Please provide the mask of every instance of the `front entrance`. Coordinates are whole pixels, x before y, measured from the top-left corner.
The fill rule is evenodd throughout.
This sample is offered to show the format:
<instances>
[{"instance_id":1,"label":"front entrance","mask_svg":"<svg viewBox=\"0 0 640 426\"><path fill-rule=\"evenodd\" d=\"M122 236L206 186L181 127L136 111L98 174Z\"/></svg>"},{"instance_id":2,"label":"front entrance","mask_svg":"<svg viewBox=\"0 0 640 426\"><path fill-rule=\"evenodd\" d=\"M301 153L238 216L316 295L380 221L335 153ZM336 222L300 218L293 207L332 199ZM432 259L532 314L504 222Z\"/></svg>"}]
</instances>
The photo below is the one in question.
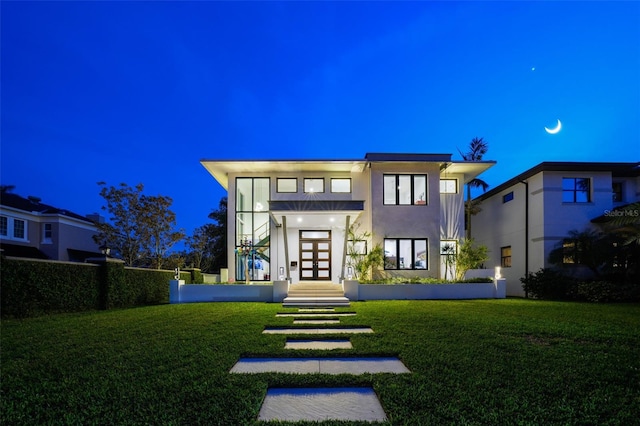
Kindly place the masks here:
<instances>
[{"instance_id":1,"label":"front entrance","mask_svg":"<svg viewBox=\"0 0 640 426\"><path fill-rule=\"evenodd\" d=\"M313 280L331 280L331 231L300 231L299 241L300 243L299 251L300 255L300 280L304 281Z\"/></svg>"}]
</instances>

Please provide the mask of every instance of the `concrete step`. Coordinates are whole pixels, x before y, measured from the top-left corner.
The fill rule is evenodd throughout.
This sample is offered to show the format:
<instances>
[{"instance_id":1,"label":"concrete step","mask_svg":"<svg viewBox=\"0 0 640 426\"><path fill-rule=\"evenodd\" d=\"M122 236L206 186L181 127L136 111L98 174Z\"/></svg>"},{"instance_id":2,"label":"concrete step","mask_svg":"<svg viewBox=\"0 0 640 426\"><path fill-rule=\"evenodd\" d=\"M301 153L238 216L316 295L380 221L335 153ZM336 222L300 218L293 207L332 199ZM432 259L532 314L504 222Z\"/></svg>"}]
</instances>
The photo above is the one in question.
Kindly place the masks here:
<instances>
[{"instance_id":1,"label":"concrete step","mask_svg":"<svg viewBox=\"0 0 640 426\"><path fill-rule=\"evenodd\" d=\"M350 303L349 299L343 296L341 297L337 296L331 297L299 297L287 296L283 301L282 305L285 307L300 307L319 306L342 307L349 307Z\"/></svg>"}]
</instances>

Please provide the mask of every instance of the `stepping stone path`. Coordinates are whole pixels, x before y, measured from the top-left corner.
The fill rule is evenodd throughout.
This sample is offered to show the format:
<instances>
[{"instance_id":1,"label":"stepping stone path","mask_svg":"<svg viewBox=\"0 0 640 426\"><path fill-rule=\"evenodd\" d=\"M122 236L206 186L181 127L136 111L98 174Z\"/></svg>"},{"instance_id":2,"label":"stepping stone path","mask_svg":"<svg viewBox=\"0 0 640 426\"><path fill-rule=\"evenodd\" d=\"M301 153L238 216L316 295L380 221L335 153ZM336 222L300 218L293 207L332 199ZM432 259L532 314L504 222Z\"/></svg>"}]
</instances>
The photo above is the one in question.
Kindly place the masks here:
<instances>
[{"instance_id":1,"label":"stepping stone path","mask_svg":"<svg viewBox=\"0 0 640 426\"><path fill-rule=\"evenodd\" d=\"M259 421L317 421L332 420L378 422L386 421L387 417L373 389L369 388L269 388L258 417ZM267 373L271 372L297 374L371 374L386 373L401 374L410 372L398 358L390 357L325 357L293 358L279 357L277 358L241 358L229 372L235 374ZM341 323L339 317L356 316L356 312L335 312L335 308L299 308L297 312L277 313L276 317L293 317L293 324L323 325L317 328L303 327L265 327L262 334L328 335L345 334L375 333L370 327L329 327L328 325ZM353 349L350 339L326 338L305 338L287 338L284 349L297 350L316 350Z\"/></svg>"}]
</instances>

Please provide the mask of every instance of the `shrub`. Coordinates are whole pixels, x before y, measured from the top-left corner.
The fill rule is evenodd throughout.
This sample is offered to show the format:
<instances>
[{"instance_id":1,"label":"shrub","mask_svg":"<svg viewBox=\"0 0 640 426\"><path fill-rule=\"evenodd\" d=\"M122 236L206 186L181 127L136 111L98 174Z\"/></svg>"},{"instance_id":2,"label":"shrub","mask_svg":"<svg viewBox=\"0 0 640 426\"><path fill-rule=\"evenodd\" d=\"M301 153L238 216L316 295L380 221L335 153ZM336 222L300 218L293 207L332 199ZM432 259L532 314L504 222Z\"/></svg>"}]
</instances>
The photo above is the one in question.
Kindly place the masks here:
<instances>
[{"instance_id":1,"label":"shrub","mask_svg":"<svg viewBox=\"0 0 640 426\"><path fill-rule=\"evenodd\" d=\"M640 286L610 281L601 280L597 281L582 281L576 282L570 292L570 296L576 300L592 302L633 302L639 300L640 292Z\"/></svg>"},{"instance_id":2,"label":"shrub","mask_svg":"<svg viewBox=\"0 0 640 426\"><path fill-rule=\"evenodd\" d=\"M542 299L557 300L568 299L568 291L572 284L571 279L564 276L560 273L552 269L541 268L537 273L530 273L519 279L522 282L525 293L532 297Z\"/></svg>"}]
</instances>

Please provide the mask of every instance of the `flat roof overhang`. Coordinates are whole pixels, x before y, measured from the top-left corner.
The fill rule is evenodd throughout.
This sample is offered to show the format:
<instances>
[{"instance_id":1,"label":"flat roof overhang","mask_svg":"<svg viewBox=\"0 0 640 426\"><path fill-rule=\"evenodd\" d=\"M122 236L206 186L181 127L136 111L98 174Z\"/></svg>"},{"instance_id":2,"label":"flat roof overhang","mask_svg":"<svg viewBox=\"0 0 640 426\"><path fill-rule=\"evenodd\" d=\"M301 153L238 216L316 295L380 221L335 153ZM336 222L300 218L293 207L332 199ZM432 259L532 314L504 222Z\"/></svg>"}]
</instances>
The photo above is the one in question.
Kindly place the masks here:
<instances>
[{"instance_id":1,"label":"flat roof overhang","mask_svg":"<svg viewBox=\"0 0 640 426\"><path fill-rule=\"evenodd\" d=\"M282 225L282 218L286 217L288 227L322 228L333 227L343 227L346 222L346 217L350 215L350 223L354 222L364 209L364 201L356 200L328 200L324 201L318 200L291 200L289 201L270 201L269 205L272 218L278 226Z\"/></svg>"},{"instance_id":2,"label":"flat roof overhang","mask_svg":"<svg viewBox=\"0 0 640 426\"><path fill-rule=\"evenodd\" d=\"M207 160L201 160L201 163L205 168L220 184L224 189L228 190L228 178L229 174L264 174L276 172L286 173L307 172L341 172L345 173L362 172L368 162L361 160L264 160L259 161L245 160L231 160L227 161Z\"/></svg>"},{"instance_id":3,"label":"flat roof overhang","mask_svg":"<svg viewBox=\"0 0 640 426\"><path fill-rule=\"evenodd\" d=\"M461 162L451 162L443 163L440 168L440 178L446 178L447 173L456 174L460 174L464 175L464 182L465 184L474 179L487 170L496 164L496 161L470 161L468 162L465 161Z\"/></svg>"}]
</instances>

